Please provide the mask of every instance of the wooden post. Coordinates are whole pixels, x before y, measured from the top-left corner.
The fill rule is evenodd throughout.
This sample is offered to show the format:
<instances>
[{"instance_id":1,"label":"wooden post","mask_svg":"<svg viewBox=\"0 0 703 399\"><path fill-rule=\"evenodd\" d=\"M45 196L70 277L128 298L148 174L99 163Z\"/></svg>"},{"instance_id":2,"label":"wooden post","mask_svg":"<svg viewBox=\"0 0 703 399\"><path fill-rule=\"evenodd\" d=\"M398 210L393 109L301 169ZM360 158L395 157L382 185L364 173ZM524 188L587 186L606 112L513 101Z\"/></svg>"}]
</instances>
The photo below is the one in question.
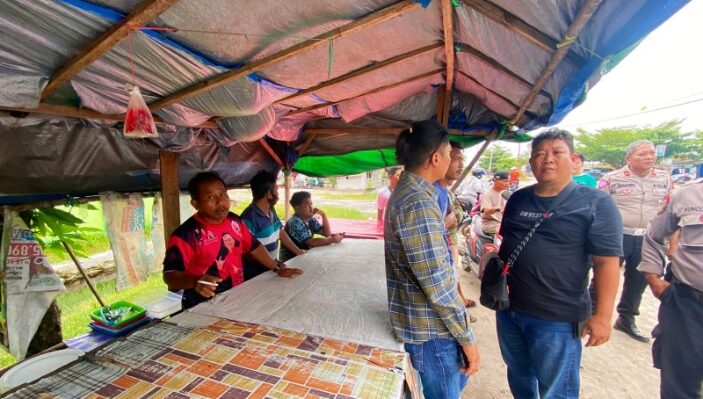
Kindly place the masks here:
<instances>
[{"instance_id":1,"label":"wooden post","mask_svg":"<svg viewBox=\"0 0 703 399\"><path fill-rule=\"evenodd\" d=\"M290 219L290 202L291 192L290 194L291 188L291 177L290 179L291 169L285 169L283 170L285 181L285 190L284 217L286 221Z\"/></svg>"},{"instance_id":2,"label":"wooden post","mask_svg":"<svg viewBox=\"0 0 703 399\"><path fill-rule=\"evenodd\" d=\"M163 203L164 234L167 240L171 234L180 224L180 204L179 200L180 194L178 166L179 164L179 157L178 153L164 151L160 151L161 194Z\"/></svg>"},{"instance_id":3,"label":"wooden post","mask_svg":"<svg viewBox=\"0 0 703 399\"><path fill-rule=\"evenodd\" d=\"M492 141L494 141L497 135L498 130L494 130L490 136L486 137L486 140L478 152L471 161L466 167L459 178L450 189L452 192L456 192L457 189L476 163L480 157L485 151Z\"/></svg>"}]
</instances>

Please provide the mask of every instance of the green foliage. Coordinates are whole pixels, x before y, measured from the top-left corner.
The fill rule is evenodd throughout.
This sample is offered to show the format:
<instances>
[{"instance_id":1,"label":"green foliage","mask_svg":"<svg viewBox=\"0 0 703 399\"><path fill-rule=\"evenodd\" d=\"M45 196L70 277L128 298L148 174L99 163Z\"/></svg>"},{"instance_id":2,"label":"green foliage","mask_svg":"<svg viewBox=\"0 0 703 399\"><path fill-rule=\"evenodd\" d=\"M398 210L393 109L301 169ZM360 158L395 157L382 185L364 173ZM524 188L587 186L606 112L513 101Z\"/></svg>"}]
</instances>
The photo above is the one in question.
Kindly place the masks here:
<instances>
[{"instance_id":1,"label":"green foliage","mask_svg":"<svg viewBox=\"0 0 703 399\"><path fill-rule=\"evenodd\" d=\"M62 330L64 341L84 333L89 332L90 313L100 306L87 286L78 290L61 294L57 300L59 306L61 310ZM115 287L116 281L113 279L95 284L96 289L108 304L119 300L123 300L142 305L162 295L166 295L167 290L161 274L157 273L150 276L145 283L117 292ZM0 368L8 367L17 361L7 352L0 349Z\"/></svg>"},{"instance_id":2,"label":"green foliage","mask_svg":"<svg viewBox=\"0 0 703 399\"><path fill-rule=\"evenodd\" d=\"M506 148L498 144L493 144L490 148L486 150L479 160L479 167L492 171L501 170L508 170L514 166L518 166L518 162L515 156L513 156L512 152Z\"/></svg>"},{"instance_id":3,"label":"green foliage","mask_svg":"<svg viewBox=\"0 0 703 399\"><path fill-rule=\"evenodd\" d=\"M588 160L604 162L614 167L622 167L625 163L624 158L626 149L629 144L638 140L650 140L656 145L667 145L665 158L682 159L700 159L703 155L703 132L697 132L690 134L685 134L681 132L680 120L673 120L653 127L648 125L643 127L626 126L602 129L592 133L579 128L577 152L583 153Z\"/></svg>"},{"instance_id":4,"label":"green foliage","mask_svg":"<svg viewBox=\"0 0 703 399\"><path fill-rule=\"evenodd\" d=\"M21 212L20 215L29 226L43 249L46 253L51 253L66 252L61 242L66 242L74 251L79 256L87 256L85 245L87 241L83 235L102 232L99 228L85 226L82 219L73 215L69 212L58 208L40 208Z\"/></svg>"}]
</instances>

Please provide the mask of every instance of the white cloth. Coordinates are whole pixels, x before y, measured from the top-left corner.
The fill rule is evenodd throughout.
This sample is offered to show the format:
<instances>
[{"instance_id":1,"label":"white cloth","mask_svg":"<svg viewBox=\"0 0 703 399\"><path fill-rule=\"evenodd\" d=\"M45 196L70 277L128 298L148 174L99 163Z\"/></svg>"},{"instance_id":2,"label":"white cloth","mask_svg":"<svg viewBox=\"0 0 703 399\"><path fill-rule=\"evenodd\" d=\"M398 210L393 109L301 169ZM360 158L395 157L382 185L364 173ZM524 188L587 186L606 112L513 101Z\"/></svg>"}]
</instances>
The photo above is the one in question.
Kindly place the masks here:
<instances>
[{"instance_id":1,"label":"white cloth","mask_svg":"<svg viewBox=\"0 0 703 399\"><path fill-rule=\"evenodd\" d=\"M297 267L304 270L304 274L294 279L282 278L273 273L264 273L218 296L191 309L190 312L274 327L392 350L402 350L402 346L396 341L391 328L388 310L383 241L347 239L338 244L314 248L304 255L296 257L286 262L289 267Z\"/></svg>"}]
</instances>

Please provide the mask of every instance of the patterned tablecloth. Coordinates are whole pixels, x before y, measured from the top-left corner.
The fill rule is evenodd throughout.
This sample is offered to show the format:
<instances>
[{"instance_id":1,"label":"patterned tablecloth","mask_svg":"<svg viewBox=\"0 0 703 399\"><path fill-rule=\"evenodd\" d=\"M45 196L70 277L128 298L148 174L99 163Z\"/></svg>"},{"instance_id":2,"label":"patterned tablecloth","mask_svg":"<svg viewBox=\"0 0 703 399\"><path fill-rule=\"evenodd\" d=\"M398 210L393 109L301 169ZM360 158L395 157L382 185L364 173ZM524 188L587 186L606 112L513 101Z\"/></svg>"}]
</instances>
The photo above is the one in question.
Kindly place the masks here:
<instances>
[{"instance_id":1,"label":"patterned tablecloth","mask_svg":"<svg viewBox=\"0 0 703 399\"><path fill-rule=\"evenodd\" d=\"M114 342L77 362L7 396L9 398L140 398L163 399L210 398L236 399L251 398L400 398L402 394L405 368L408 362L405 353L314 336L281 329L203 316L195 315L191 317L208 317L209 324L198 326L194 323L183 322L179 325L167 322L161 322L138 331L122 340Z\"/></svg>"}]
</instances>

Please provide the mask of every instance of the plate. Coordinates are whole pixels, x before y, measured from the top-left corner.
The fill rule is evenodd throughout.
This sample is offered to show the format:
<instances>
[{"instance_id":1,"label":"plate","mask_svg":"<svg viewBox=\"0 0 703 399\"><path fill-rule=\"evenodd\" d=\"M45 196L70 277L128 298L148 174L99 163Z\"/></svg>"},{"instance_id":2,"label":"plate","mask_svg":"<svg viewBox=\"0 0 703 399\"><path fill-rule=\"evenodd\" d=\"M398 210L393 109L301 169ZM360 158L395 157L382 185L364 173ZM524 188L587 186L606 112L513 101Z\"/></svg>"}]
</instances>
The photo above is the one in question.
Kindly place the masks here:
<instances>
[{"instance_id":1,"label":"plate","mask_svg":"<svg viewBox=\"0 0 703 399\"><path fill-rule=\"evenodd\" d=\"M0 391L4 392L18 386L41 378L53 371L77 359L85 353L81 350L69 348L48 353L20 362L5 373L0 377Z\"/></svg>"}]
</instances>

